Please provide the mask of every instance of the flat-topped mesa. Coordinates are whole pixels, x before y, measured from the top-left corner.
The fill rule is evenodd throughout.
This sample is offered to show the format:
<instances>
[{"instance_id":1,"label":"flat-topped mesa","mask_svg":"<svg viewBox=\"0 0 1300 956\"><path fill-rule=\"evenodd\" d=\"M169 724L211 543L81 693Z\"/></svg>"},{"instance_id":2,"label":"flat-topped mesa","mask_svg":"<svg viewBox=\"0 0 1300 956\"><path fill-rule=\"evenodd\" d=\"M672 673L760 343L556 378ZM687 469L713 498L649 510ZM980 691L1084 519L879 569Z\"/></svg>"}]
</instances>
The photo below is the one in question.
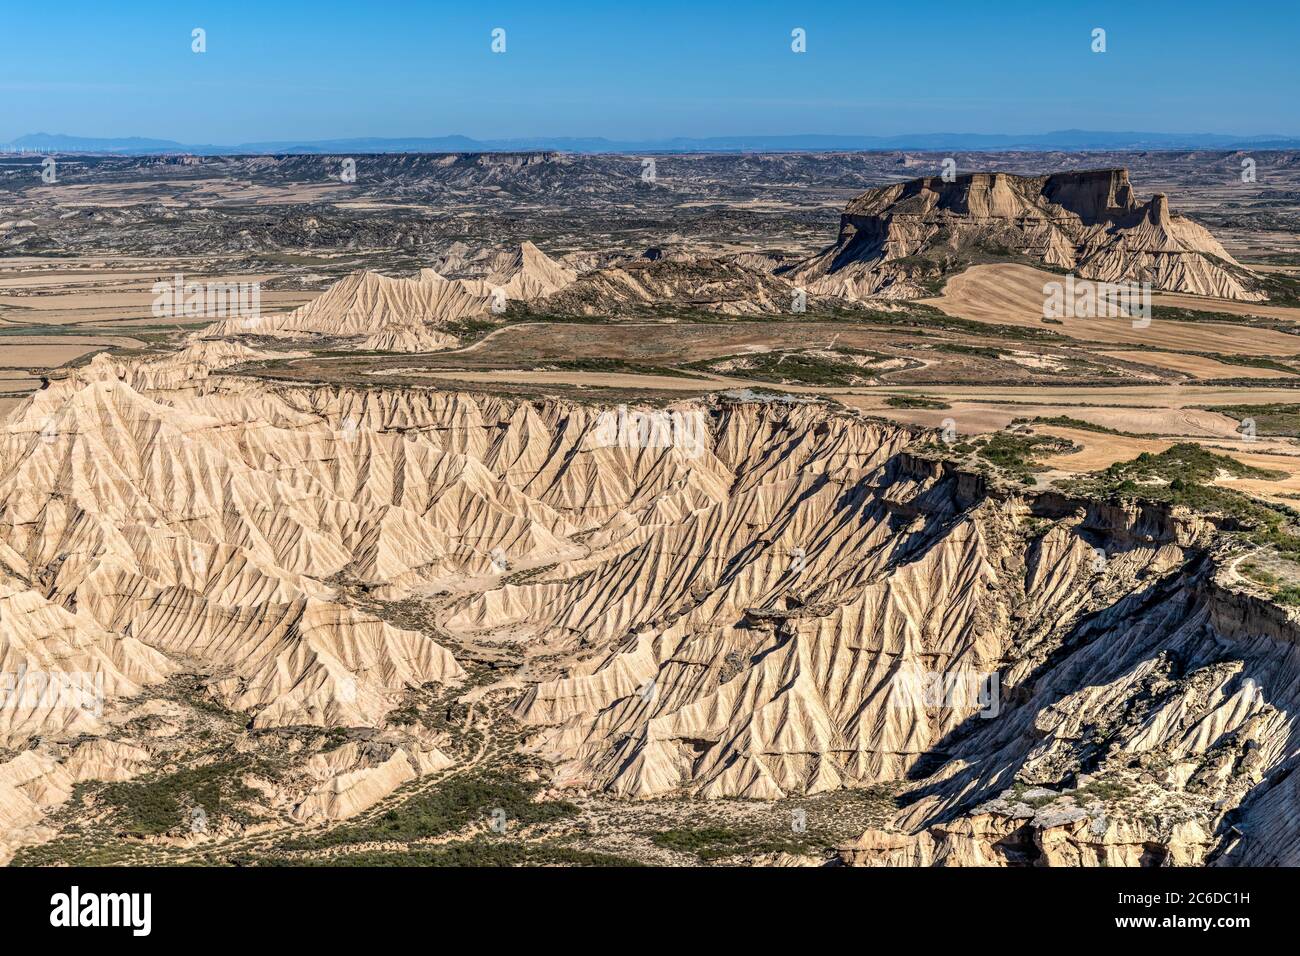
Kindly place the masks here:
<instances>
[{"instance_id":1,"label":"flat-topped mesa","mask_svg":"<svg viewBox=\"0 0 1300 956\"><path fill-rule=\"evenodd\" d=\"M915 298L927 294L945 274L991 256L1013 256L1038 260L1049 266L1076 272L1080 277L1111 282L1147 280L1164 290L1253 301L1265 299L1252 272L1237 264L1205 228L1171 212L1167 196L1158 193L1146 204L1137 199L1126 169L1104 169L1028 177L1000 172L969 173L951 179L931 176L868 190L851 201L843 211L837 243L792 271L792 277L811 292L851 297Z\"/></svg>"},{"instance_id":2,"label":"flat-topped mesa","mask_svg":"<svg viewBox=\"0 0 1300 956\"><path fill-rule=\"evenodd\" d=\"M851 201L843 213L842 224L864 218L932 215L945 213L972 219L1005 218L1055 218L1050 207L1054 205L1091 225L1127 215L1138 207L1126 170L1114 169L1058 174L1042 177L1022 177L1000 172L964 174L948 182L941 177L926 177L895 185L869 190Z\"/></svg>"}]
</instances>

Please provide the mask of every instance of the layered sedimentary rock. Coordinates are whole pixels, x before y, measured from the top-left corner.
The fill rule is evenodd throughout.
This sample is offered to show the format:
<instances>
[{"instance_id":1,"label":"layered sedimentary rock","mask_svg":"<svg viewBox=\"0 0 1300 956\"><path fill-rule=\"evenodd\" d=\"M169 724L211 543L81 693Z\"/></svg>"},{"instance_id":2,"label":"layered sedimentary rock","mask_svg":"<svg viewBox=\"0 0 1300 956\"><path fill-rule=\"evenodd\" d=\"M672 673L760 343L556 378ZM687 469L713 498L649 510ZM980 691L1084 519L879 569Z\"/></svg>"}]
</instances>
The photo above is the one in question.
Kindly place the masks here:
<instances>
[{"instance_id":1,"label":"layered sedimentary rock","mask_svg":"<svg viewBox=\"0 0 1300 956\"><path fill-rule=\"evenodd\" d=\"M308 304L283 315L241 315L219 321L201 332L204 339L223 340L239 336L260 336L295 339L325 338L354 340L360 349L388 351L432 351L457 346L458 338L441 329L448 323L501 310L511 301L531 302L559 291L574 281L575 273L552 260L529 241L512 253L497 258L487 276L450 280L432 269L422 269L415 278L392 278L368 269L345 277Z\"/></svg>"},{"instance_id":2,"label":"layered sedimentary rock","mask_svg":"<svg viewBox=\"0 0 1300 956\"><path fill-rule=\"evenodd\" d=\"M317 755L307 762L307 771L318 782L292 810L292 817L300 822L313 823L345 819L373 806L401 785L428 773L438 773L455 763L435 746L407 749L350 743L331 752Z\"/></svg>"},{"instance_id":3,"label":"layered sedimentary rock","mask_svg":"<svg viewBox=\"0 0 1300 956\"><path fill-rule=\"evenodd\" d=\"M905 804L889 828L844 849L852 863L1228 862L1300 860L1300 832L1291 826L1297 631L1286 613L1238 594L1217 578L1213 525L1158 506L1104 504L1005 487L938 461L933 436L807 400L735 398L643 409L414 389L288 385L220 371L251 352L201 342L151 363L100 357L33 396L7 420L0 441L0 646L5 670L74 669L103 677L105 721L182 667L208 675L203 690L261 731L294 726L382 727L407 690L461 684L460 648L487 646L515 661L513 716L528 729L523 748L547 761L553 786L638 798L671 796L781 798L883 784L903 786ZM289 812L302 823L341 819L369 807L406 781L448 766L436 740L323 753ZM13 746L38 734L61 740L102 732L101 716L59 713L13 695L2 728ZM437 601L436 629L403 630L352 598L357 591L377 600ZM12 828L36 827L45 805L8 795Z\"/></svg>"},{"instance_id":4,"label":"layered sedimentary rock","mask_svg":"<svg viewBox=\"0 0 1300 956\"><path fill-rule=\"evenodd\" d=\"M63 747L62 759L48 753L28 749L0 765L0 865L7 864L19 847L48 839L53 833L44 824L45 815L50 810L63 804L70 798L77 783L93 780L112 781L127 781L147 770L151 756L148 752L128 744L92 738L72 747Z\"/></svg>"},{"instance_id":5,"label":"layered sedimentary rock","mask_svg":"<svg viewBox=\"0 0 1300 956\"><path fill-rule=\"evenodd\" d=\"M468 463L446 461L438 492L468 509L442 529L440 519L403 505L403 487L414 502L420 485L402 474L421 455L395 431L374 450L372 433L362 431L363 408L310 436L293 430L312 414L284 407L290 417L272 425L260 400L169 390L166 404L133 388L110 362L101 359L83 375L40 393L9 423L0 446L0 521L9 571L18 582L9 600L29 613L10 638L7 659L56 646L44 633L61 634L65 665L76 647L88 670L107 670L106 694L126 693L166 672L155 652L198 659L231 672L213 684L214 692L234 708L254 711L256 724L374 725L383 718L392 691L429 682L456 682L462 669L438 643L339 602L328 578L343 571L373 582L413 576L448 554L459 571L487 568L491 560L462 541L484 523L508 542L532 538L531 522L495 507L497 490ZM31 716L14 715L8 723L28 727ZM371 481L383 500L367 503ZM534 536L551 542L543 527Z\"/></svg>"},{"instance_id":6,"label":"layered sedimentary rock","mask_svg":"<svg viewBox=\"0 0 1300 956\"><path fill-rule=\"evenodd\" d=\"M1024 804L986 808L914 834L895 831L870 831L840 849L841 860L853 866L992 866L1089 866L1201 866L1215 841L1200 822L1191 819L1164 826L1139 820L1109 819L1099 801L1087 809L1070 804L1035 810Z\"/></svg>"},{"instance_id":7,"label":"layered sedimentary rock","mask_svg":"<svg viewBox=\"0 0 1300 956\"><path fill-rule=\"evenodd\" d=\"M1166 195L1157 194L1146 204L1136 198L1126 170L1115 169L1025 177L1004 173L979 173L957 176L950 182L932 176L870 190L853 199L844 210L836 243L792 273L813 292L854 298L872 296L910 298L921 294L949 267L981 257L1019 255L1077 274L1081 278L1109 282L1150 282L1156 289L1253 301L1267 298L1254 287L1254 275L1231 257L1206 229L1184 217L1171 213Z\"/></svg>"},{"instance_id":8,"label":"layered sedimentary rock","mask_svg":"<svg viewBox=\"0 0 1300 956\"><path fill-rule=\"evenodd\" d=\"M614 313L626 307L671 305L708 310L725 315L752 315L791 312L794 286L784 278L771 274L775 265L763 256L749 254L740 256L691 259L641 259L618 263L585 273L571 285L548 299L547 305L556 312L593 315Z\"/></svg>"}]
</instances>

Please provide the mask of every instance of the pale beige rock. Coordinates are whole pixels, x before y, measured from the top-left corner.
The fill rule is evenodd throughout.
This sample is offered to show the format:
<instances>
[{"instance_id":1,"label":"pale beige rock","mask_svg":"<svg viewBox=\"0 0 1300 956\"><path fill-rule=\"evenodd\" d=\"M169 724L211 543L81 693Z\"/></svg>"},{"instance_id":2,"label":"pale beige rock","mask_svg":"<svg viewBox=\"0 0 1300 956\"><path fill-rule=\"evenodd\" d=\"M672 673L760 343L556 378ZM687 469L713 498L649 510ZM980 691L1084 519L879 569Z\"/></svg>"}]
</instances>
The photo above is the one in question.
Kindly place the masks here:
<instances>
[{"instance_id":1,"label":"pale beige rock","mask_svg":"<svg viewBox=\"0 0 1300 956\"><path fill-rule=\"evenodd\" d=\"M202 339L223 340L239 336L259 336L293 339L316 337L355 339L361 349L408 352L435 351L457 346L458 338L440 329L448 323L501 310L510 300L533 301L559 291L574 281L577 274L544 255L532 242L525 242L514 252L500 257L487 277L470 279L447 279L433 269L421 269L415 278L392 278L370 270L355 273L340 280L314 300L287 314L243 315L218 321L199 334Z\"/></svg>"},{"instance_id":2,"label":"pale beige rock","mask_svg":"<svg viewBox=\"0 0 1300 956\"><path fill-rule=\"evenodd\" d=\"M47 812L63 804L71 797L74 784L90 780L120 781L129 780L147 769L150 754L141 747L100 739L83 742L73 750L70 757L61 763L51 753L28 749L0 766L0 865L7 864L20 847L47 840L54 832L42 823Z\"/></svg>"},{"instance_id":3,"label":"pale beige rock","mask_svg":"<svg viewBox=\"0 0 1300 956\"><path fill-rule=\"evenodd\" d=\"M404 783L416 778L417 774L406 755L398 750L387 760L375 767L359 769L334 776L311 792L292 812L294 819L306 823L345 819L373 805Z\"/></svg>"},{"instance_id":4,"label":"pale beige rock","mask_svg":"<svg viewBox=\"0 0 1300 956\"><path fill-rule=\"evenodd\" d=\"M251 353L195 341L182 354L150 362L95 360L32 396L6 420L0 438L0 525L6 661L83 662L115 681L105 703L112 720L147 713L161 753L184 731L187 711L174 702L138 701L182 661L212 675L208 690L259 728L306 725L372 729L369 739L315 755L277 799L301 821L329 822L362 813L409 781L455 767L436 736L396 729L387 715L424 684L457 685L466 676L447 646L522 660L508 680L466 693L460 702L502 701L530 731L523 749L550 760L548 786L626 797L783 798L912 781L920 791L891 822L893 835L863 841L863 862L1145 862L1209 860L1225 855L1224 808L1243 807L1241 858L1300 859L1300 834L1288 828L1285 774L1298 698L1294 676L1295 621L1213 577L1215 533L1208 519L1153 505L1088 502L1004 485L936 460L935 437L818 403L745 397L640 409L418 389L295 385L222 372ZM51 768L31 757L9 770L0 810L15 831L31 828L78 774L135 773L139 753L87 751ZM48 733L58 742L103 728L53 722L40 710L15 714L7 729L21 739ZM425 632L394 627L370 607L440 595ZM1036 788L1029 829L1017 805L990 808L1015 783ZM1082 772L1111 803L1055 802ZM234 750L254 754L263 735L247 733ZM979 696L988 676L997 675L996 699Z\"/></svg>"},{"instance_id":5,"label":"pale beige rock","mask_svg":"<svg viewBox=\"0 0 1300 956\"><path fill-rule=\"evenodd\" d=\"M293 818L308 824L349 818L379 802L403 784L427 774L440 773L456 763L435 746L409 746L398 748L382 745L362 745L350 742L334 750L314 755L303 768L317 782L292 810Z\"/></svg>"},{"instance_id":6,"label":"pale beige rock","mask_svg":"<svg viewBox=\"0 0 1300 956\"><path fill-rule=\"evenodd\" d=\"M849 297L913 298L925 294L922 284L937 277L939 272L923 263L923 253L948 254L961 250L1004 249L1035 259L1085 279L1116 283L1150 281L1156 289L1259 302L1267 297L1256 288L1255 276L1231 257L1206 229L1186 218L1170 213L1167 197L1158 193L1147 203L1138 202L1125 169L1074 172L1032 177L993 172L962 175L950 183L933 176L869 190L851 201L842 214L838 242L794 271L793 278L814 293Z\"/></svg>"},{"instance_id":7,"label":"pale beige rock","mask_svg":"<svg viewBox=\"0 0 1300 956\"><path fill-rule=\"evenodd\" d=\"M40 732L71 736L102 731L104 710L116 699L138 695L145 685L159 683L174 667L164 656L135 639L104 628L90 616L68 612L15 580L0 578L0 741L6 746L18 746Z\"/></svg>"},{"instance_id":8,"label":"pale beige rock","mask_svg":"<svg viewBox=\"0 0 1300 956\"><path fill-rule=\"evenodd\" d=\"M1157 832L1139 823L1116 821L1075 809L1011 815L998 812L977 812L948 824L940 824L915 835L874 829L838 849L841 861L853 866L965 866L1118 867L1202 865L1214 841L1197 821L1177 823L1166 832Z\"/></svg>"}]
</instances>

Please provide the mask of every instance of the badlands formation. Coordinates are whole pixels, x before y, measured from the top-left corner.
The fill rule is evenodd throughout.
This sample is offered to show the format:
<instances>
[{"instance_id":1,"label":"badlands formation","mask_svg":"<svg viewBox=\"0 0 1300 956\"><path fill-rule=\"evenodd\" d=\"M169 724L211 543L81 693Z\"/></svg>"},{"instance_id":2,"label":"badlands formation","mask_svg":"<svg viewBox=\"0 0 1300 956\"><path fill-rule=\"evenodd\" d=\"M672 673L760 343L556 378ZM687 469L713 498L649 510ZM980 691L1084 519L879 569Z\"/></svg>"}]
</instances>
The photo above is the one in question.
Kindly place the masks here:
<instances>
[{"instance_id":1,"label":"badlands formation","mask_svg":"<svg viewBox=\"0 0 1300 956\"><path fill-rule=\"evenodd\" d=\"M837 242L815 255L798 260L753 252L707 257L622 256L585 271L555 261L530 241L478 268L459 251L444 257L443 269L466 270L461 277L447 278L434 268L422 268L414 278L393 278L368 269L346 276L314 300L288 313L232 317L208 327L206 337L218 341L244 336L323 342L363 351L417 353L457 347L456 323L491 318L516 302L550 314L592 316L674 305L729 316L788 314L795 299L815 306L922 297L933 293L935 283L971 264L1012 256L1086 279L1107 282L1149 281L1156 290L1250 302L1266 300L1254 273L1237 263L1204 227L1171 212L1164 194L1138 202L1124 169L1025 177L1004 173L967 174L948 182L934 176L866 191L844 209Z\"/></svg>"},{"instance_id":2,"label":"badlands formation","mask_svg":"<svg viewBox=\"0 0 1300 956\"><path fill-rule=\"evenodd\" d=\"M367 270L346 277L317 298L284 316L237 316L218 323L208 330L209 337L220 340L240 335L256 335L284 339L309 337L339 339L360 350L395 352L423 352L456 346L458 339L442 330L447 323L504 310L509 300L532 302L559 291L575 281L575 273L551 260L531 242L524 242L514 253L501 256L483 278L449 280L427 267L412 279L392 278Z\"/></svg>"},{"instance_id":3,"label":"badlands formation","mask_svg":"<svg viewBox=\"0 0 1300 956\"><path fill-rule=\"evenodd\" d=\"M1004 173L977 173L955 177L951 182L933 176L868 191L852 201L842 214L838 243L800 269L797 276L810 283L810 291L855 296L914 297L922 284L939 276L943 259L982 250L1020 255L1089 280L1108 282L1150 281L1155 289L1258 302L1267 297L1253 288L1252 275L1232 258L1205 228L1170 211L1166 195L1157 194L1147 203L1137 201L1125 169L1025 177Z\"/></svg>"},{"instance_id":4,"label":"badlands formation","mask_svg":"<svg viewBox=\"0 0 1300 956\"><path fill-rule=\"evenodd\" d=\"M514 395L472 388L270 374L314 348L391 353L455 350L469 321L493 322L498 300L584 317L665 300L731 316L781 311L799 282L843 310L868 296L917 297L936 272L989 247L1108 282L1149 275L1160 289L1251 301L1255 280L1198 225L1170 213L1163 196L1139 204L1122 171L1035 177L983 174L872 189L848 205L836 247L800 262L758 253L694 263L649 257L575 269L526 244L472 276L351 274L304 306L277 315L228 318L188 335L179 350L99 356L50 380L7 415L0 433L0 670L14 676L0 711L0 857L29 862L377 862L393 852L445 862L449 841L506 862L683 861L672 836L717 806L729 813L727 851L739 860L868 866L1300 864L1296 801L1297 625L1288 611L1240 584L1242 516L1040 483L1000 467L974 467L947 435L797 391L723 387L678 401ZM94 688L94 706L75 707L47 692L48 675L71 673ZM518 843L491 844L496 807Z\"/></svg>"},{"instance_id":5,"label":"badlands formation","mask_svg":"<svg viewBox=\"0 0 1300 956\"><path fill-rule=\"evenodd\" d=\"M4 744L23 752L0 768L0 789L10 839L40 836L41 813L71 793L30 769L41 759L58 778L135 774L162 756L128 731L141 712L159 711L150 694L178 672L204 674L201 699L243 716L245 748L270 747L274 729L380 727L385 741L323 749L272 785L274 803L294 822L351 817L411 780L454 766L437 738L391 722L404 692L425 686L465 687L464 657L502 661L469 698L500 697L524 752L542 757L555 787L637 800L682 796L774 800L906 781L908 799L889 829L869 832L842 849L845 861L866 864L1297 861L1286 765L1292 756L1296 630L1284 612L1223 586L1210 521L1174 510L1025 492L945 465L933 435L799 400L720 399L659 412L690 442L623 443L594 408L555 401L529 402L447 391L283 386L222 373L222 365L248 356L198 343L176 356L136 365L103 357L37 395L6 424L0 488L3 659L6 671L72 669L103 679L103 715L25 707L21 695L4 711ZM433 624L425 632L394 626L355 600L358 593L381 602L427 602Z\"/></svg>"}]
</instances>

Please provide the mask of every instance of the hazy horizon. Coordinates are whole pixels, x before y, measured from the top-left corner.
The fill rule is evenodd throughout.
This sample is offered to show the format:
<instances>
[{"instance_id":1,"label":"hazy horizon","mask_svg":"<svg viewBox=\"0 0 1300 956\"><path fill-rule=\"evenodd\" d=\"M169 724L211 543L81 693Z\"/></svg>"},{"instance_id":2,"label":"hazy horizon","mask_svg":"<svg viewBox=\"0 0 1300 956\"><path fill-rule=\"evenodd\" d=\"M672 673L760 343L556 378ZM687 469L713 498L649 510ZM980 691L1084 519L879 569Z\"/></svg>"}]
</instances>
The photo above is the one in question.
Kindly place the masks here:
<instances>
[{"instance_id":1,"label":"hazy horizon","mask_svg":"<svg viewBox=\"0 0 1300 956\"><path fill-rule=\"evenodd\" d=\"M858 132L834 133L807 131L762 134L739 133L710 136L675 135L643 138L609 137L599 133L520 136L493 136L473 137L457 132L416 132L377 136L344 134L321 137L295 137L272 139L245 138L220 142L187 142L144 133L92 136L64 130L29 131L3 142L6 146L41 140L154 144L169 143L187 147L209 147L221 149L271 145L394 144L427 142L462 141L499 148L504 144L520 144L523 149L534 143L573 143L578 151L584 151L582 144L644 146L686 143L790 142L791 148L806 151L821 149L879 149L902 148L917 150L950 148L968 150L1007 148L1010 143L1022 144L1008 148L1032 148L1061 149L1052 143L1097 141L1099 145L1078 145L1075 149L1161 148L1161 143L1187 142L1188 146L1171 146L1167 148L1210 148L1231 143L1285 142L1289 148L1300 139L1300 134L1272 131L1236 135L1215 130L1102 130L1082 129L953 131L920 129L897 134L879 135ZM1120 146L1101 144L1105 141L1141 143L1144 137L1153 138L1150 145ZM824 144L857 142L864 145L833 146Z\"/></svg>"}]
</instances>

